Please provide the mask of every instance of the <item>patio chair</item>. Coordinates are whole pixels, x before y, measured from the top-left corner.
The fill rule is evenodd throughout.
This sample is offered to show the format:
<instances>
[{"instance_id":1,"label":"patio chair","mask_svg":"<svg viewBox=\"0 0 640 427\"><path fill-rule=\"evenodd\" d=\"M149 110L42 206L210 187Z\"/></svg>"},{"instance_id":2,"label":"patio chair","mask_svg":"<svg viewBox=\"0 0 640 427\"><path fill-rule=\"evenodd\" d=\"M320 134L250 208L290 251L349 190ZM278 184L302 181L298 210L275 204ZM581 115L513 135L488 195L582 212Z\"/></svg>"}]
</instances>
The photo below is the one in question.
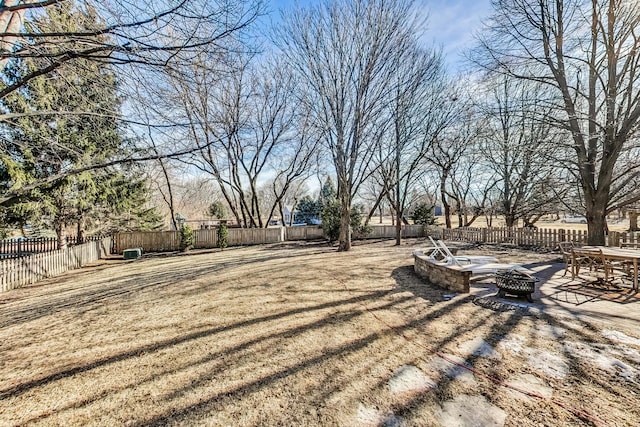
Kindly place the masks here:
<instances>
[{"instance_id":1,"label":"patio chair","mask_svg":"<svg viewBox=\"0 0 640 427\"><path fill-rule=\"evenodd\" d=\"M473 264L477 264L479 265L484 264L495 263L499 263L499 260L497 258L490 256L465 256L453 255L451 251L448 247L442 240L435 241L431 240L446 256L449 263L455 264L459 266Z\"/></svg>"},{"instance_id":2,"label":"patio chair","mask_svg":"<svg viewBox=\"0 0 640 427\"><path fill-rule=\"evenodd\" d=\"M575 278L575 274L576 264L585 265L589 265L590 260L586 257L578 256L574 253L574 249L581 247L572 241L565 241L559 243L559 247L562 254L565 265L565 271L563 275L564 276L570 271L572 275L572 278ZM579 269L579 266L576 267Z\"/></svg>"},{"instance_id":3,"label":"patio chair","mask_svg":"<svg viewBox=\"0 0 640 427\"><path fill-rule=\"evenodd\" d=\"M614 269L612 261L603 254L602 249L596 248L575 248L572 250L574 255L573 260L575 273L573 277L579 276L580 268L583 266L588 267L590 272L595 276L597 282L608 282L611 276L613 278Z\"/></svg>"}]
</instances>

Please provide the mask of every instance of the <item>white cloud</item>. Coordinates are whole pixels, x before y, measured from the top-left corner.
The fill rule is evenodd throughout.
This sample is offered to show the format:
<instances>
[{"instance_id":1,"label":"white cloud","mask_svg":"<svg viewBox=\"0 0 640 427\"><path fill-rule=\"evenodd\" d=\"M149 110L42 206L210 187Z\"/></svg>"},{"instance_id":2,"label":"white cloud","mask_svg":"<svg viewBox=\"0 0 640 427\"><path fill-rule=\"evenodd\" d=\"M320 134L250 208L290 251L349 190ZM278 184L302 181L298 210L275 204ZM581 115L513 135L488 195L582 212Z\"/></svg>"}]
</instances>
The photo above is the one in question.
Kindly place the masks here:
<instances>
[{"instance_id":1,"label":"white cloud","mask_svg":"<svg viewBox=\"0 0 640 427\"><path fill-rule=\"evenodd\" d=\"M426 32L423 39L426 44L434 44L443 48L447 63L453 68L460 59L460 54L473 46L475 33L481 29L482 23L489 15L491 11L490 0L421 0L419 3L429 15Z\"/></svg>"}]
</instances>

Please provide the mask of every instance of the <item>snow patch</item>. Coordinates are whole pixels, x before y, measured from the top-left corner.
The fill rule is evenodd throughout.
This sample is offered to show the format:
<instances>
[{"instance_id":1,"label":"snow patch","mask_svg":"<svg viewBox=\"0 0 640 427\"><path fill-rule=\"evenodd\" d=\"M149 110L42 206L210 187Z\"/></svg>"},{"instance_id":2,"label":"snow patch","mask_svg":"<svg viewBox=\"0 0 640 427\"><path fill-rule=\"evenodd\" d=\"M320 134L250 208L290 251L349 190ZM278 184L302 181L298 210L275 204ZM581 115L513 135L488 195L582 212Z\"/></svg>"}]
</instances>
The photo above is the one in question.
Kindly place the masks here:
<instances>
[{"instance_id":1,"label":"snow patch","mask_svg":"<svg viewBox=\"0 0 640 427\"><path fill-rule=\"evenodd\" d=\"M524 392L530 392L541 396L547 399L551 399L553 396L553 389L545 385L541 379L531 374L521 374L511 379L507 382L515 388L509 388L508 391L511 395L520 400L529 401L533 400L535 398L523 393Z\"/></svg>"},{"instance_id":2,"label":"snow patch","mask_svg":"<svg viewBox=\"0 0 640 427\"><path fill-rule=\"evenodd\" d=\"M466 360L457 356L449 354L442 354L447 360L435 355L429 362L429 367L433 370L438 372L454 380L457 380L472 386L477 385L477 382L472 372L459 365L466 365Z\"/></svg>"},{"instance_id":3,"label":"snow patch","mask_svg":"<svg viewBox=\"0 0 640 427\"><path fill-rule=\"evenodd\" d=\"M612 341L631 345L640 346L640 339L635 338L627 335L621 332L614 330L604 329L601 334L606 338Z\"/></svg>"},{"instance_id":4,"label":"snow patch","mask_svg":"<svg viewBox=\"0 0 640 427\"><path fill-rule=\"evenodd\" d=\"M547 324L541 324L536 326L535 333L538 337L543 338L548 338L554 340L560 338L564 338L566 334L566 329L560 327L554 326Z\"/></svg>"},{"instance_id":5,"label":"snow patch","mask_svg":"<svg viewBox=\"0 0 640 427\"><path fill-rule=\"evenodd\" d=\"M527 357L527 364L532 368L540 373L556 379L564 379L569 371L569 368L565 360L559 355L543 350L532 348L524 348L524 353Z\"/></svg>"},{"instance_id":6,"label":"snow patch","mask_svg":"<svg viewBox=\"0 0 640 427\"><path fill-rule=\"evenodd\" d=\"M617 375L629 382L636 382L640 374L639 370L615 357L611 352L612 348L604 345L602 349L596 348L586 343L574 342L565 342L565 350L574 357L581 359L584 363L588 363L594 365L600 369L610 373L610 374Z\"/></svg>"},{"instance_id":7,"label":"snow patch","mask_svg":"<svg viewBox=\"0 0 640 427\"><path fill-rule=\"evenodd\" d=\"M507 414L500 408L492 404L483 396L462 395L456 396L453 400L447 401L443 403L441 412L439 414L440 423L444 426L451 427L473 427L477 426L488 427L503 427Z\"/></svg>"},{"instance_id":8,"label":"snow patch","mask_svg":"<svg viewBox=\"0 0 640 427\"><path fill-rule=\"evenodd\" d=\"M360 403L357 410L356 418L359 423L367 425L378 425L383 421L384 416L381 412L374 408L367 407Z\"/></svg>"},{"instance_id":9,"label":"snow patch","mask_svg":"<svg viewBox=\"0 0 640 427\"><path fill-rule=\"evenodd\" d=\"M516 354L520 354L523 350L526 340L522 335L512 334L514 335L509 335L498 343L497 347L501 350Z\"/></svg>"},{"instance_id":10,"label":"snow patch","mask_svg":"<svg viewBox=\"0 0 640 427\"><path fill-rule=\"evenodd\" d=\"M484 357L496 360L501 360L502 356L487 342L483 338L478 337L460 344L458 347L461 352L466 355L471 355L480 357Z\"/></svg>"},{"instance_id":11,"label":"snow patch","mask_svg":"<svg viewBox=\"0 0 640 427\"><path fill-rule=\"evenodd\" d=\"M437 386L436 382L431 379L418 368L411 365L404 365L396 370L388 382L388 386L391 393L395 394L409 392L417 392L424 391Z\"/></svg>"}]
</instances>

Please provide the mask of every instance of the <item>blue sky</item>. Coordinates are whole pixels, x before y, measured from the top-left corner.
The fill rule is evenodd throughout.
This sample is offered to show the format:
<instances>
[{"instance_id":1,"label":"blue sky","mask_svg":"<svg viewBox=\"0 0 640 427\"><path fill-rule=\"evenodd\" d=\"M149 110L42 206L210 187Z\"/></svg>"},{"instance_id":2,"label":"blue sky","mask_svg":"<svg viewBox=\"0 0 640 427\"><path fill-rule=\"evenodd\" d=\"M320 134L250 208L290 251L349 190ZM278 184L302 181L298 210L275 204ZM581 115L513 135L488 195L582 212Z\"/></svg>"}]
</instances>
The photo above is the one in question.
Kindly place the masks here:
<instances>
[{"instance_id":1,"label":"blue sky","mask_svg":"<svg viewBox=\"0 0 640 427\"><path fill-rule=\"evenodd\" d=\"M435 44L442 47L445 54L447 64L454 69L460 65L460 53L473 45L473 34L480 29L482 20L489 16L491 9L491 0L415 0L417 7L421 8L423 12L429 14L426 33L424 39L427 45ZM274 10L274 14L278 15L278 10L291 7L297 2L294 0L270 0L269 7ZM315 0L298 0L298 4L305 5Z\"/></svg>"}]
</instances>

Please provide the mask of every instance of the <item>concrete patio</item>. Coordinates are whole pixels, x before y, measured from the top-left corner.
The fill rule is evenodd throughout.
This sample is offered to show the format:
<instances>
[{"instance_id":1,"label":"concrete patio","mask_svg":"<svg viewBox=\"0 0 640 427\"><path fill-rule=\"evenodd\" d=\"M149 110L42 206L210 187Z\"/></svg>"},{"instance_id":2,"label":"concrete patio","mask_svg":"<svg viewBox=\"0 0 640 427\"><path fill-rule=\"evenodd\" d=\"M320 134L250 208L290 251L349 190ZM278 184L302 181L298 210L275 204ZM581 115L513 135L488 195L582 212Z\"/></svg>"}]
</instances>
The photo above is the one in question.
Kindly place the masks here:
<instances>
[{"instance_id":1,"label":"concrete patio","mask_svg":"<svg viewBox=\"0 0 640 427\"><path fill-rule=\"evenodd\" d=\"M541 262L521 265L535 272L535 276L539 279L533 298L534 303L528 303L524 297L508 296L502 299L496 296L498 290L495 284L495 279L487 278L471 283L470 293L481 298L487 298L498 303L512 305L517 308L530 310L534 312L538 310L549 314L560 315L582 319L599 320L625 326L634 329L640 326L640 293L633 291L628 283L620 287L594 283L582 278L572 279L570 273L565 273L564 263L558 262Z\"/></svg>"}]
</instances>

